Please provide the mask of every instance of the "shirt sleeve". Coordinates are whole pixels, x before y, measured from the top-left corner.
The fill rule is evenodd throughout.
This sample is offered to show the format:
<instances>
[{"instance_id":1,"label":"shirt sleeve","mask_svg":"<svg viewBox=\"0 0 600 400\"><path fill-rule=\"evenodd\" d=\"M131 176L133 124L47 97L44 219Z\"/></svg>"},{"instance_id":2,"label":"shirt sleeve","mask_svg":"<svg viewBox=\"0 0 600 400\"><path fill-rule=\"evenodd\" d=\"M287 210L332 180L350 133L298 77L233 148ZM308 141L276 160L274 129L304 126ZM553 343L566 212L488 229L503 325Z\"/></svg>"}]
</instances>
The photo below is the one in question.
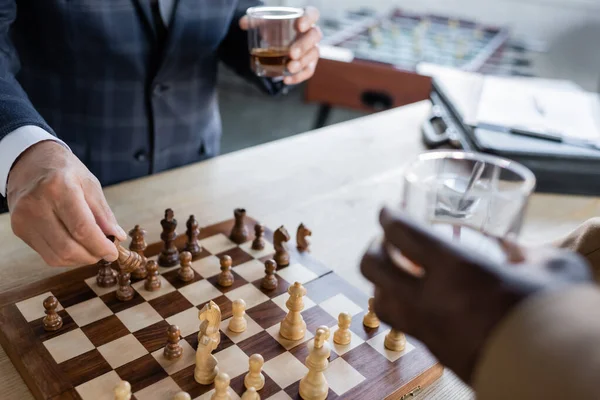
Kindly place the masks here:
<instances>
[{"instance_id":1,"label":"shirt sleeve","mask_svg":"<svg viewBox=\"0 0 600 400\"><path fill-rule=\"evenodd\" d=\"M64 142L40 127L32 125L25 125L11 132L0 140L0 194L6 197L7 183L8 175L16 159L26 150L33 145L42 141L51 140L58 142L68 148Z\"/></svg>"}]
</instances>

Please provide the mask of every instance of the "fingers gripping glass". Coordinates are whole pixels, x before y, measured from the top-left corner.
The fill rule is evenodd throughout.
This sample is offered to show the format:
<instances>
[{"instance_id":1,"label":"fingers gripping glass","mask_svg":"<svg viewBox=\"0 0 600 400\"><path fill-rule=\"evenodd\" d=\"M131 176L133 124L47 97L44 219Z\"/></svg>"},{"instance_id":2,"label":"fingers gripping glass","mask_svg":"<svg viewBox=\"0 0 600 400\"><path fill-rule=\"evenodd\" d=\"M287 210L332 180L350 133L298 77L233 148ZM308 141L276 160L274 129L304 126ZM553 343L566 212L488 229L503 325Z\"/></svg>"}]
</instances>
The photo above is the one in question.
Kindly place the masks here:
<instances>
[{"instance_id":1,"label":"fingers gripping glass","mask_svg":"<svg viewBox=\"0 0 600 400\"><path fill-rule=\"evenodd\" d=\"M296 27L298 19L304 15L304 9L289 7L252 7L247 10L248 24L248 41L251 58L251 66L256 75L263 77L277 78L291 75L287 70L287 65L290 60L290 48L298 36Z\"/></svg>"}]
</instances>

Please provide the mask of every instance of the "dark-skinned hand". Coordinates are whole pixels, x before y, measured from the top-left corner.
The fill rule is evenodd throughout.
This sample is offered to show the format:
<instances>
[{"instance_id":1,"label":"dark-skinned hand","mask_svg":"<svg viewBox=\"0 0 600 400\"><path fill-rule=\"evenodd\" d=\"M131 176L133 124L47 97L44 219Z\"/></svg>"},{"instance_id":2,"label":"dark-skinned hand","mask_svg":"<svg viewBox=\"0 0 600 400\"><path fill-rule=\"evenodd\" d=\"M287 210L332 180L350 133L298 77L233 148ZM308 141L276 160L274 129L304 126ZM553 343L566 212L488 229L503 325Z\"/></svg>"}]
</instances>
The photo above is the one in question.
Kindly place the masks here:
<instances>
[{"instance_id":1,"label":"dark-skinned hand","mask_svg":"<svg viewBox=\"0 0 600 400\"><path fill-rule=\"evenodd\" d=\"M554 248L533 249L526 251L504 264L492 261L481 254L462 248L457 244L413 220L401 212L384 208L380 215L380 223L384 232L384 239L372 245L362 259L361 268L362 274L375 285L374 309L379 318L392 327L416 338L424 343L438 360L456 373L465 383L471 383L472 375L483 347L494 328L507 314L528 297L543 291L556 290L570 284L592 281L588 265L582 257L574 253ZM408 262L402 262L404 267L411 263L420 266L421 274L408 273L409 269L398 266L398 250Z\"/></svg>"}]
</instances>

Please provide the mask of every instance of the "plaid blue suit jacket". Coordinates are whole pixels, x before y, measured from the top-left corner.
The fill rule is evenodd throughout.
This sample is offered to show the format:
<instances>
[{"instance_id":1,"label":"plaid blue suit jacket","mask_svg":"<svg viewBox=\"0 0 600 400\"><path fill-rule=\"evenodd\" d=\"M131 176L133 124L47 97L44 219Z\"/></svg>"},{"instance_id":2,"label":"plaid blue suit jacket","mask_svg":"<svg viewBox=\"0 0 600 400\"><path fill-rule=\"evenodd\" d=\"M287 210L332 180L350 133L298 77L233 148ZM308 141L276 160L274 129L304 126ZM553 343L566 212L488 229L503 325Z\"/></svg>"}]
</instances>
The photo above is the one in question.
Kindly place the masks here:
<instances>
[{"instance_id":1,"label":"plaid blue suit jacket","mask_svg":"<svg viewBox=\"0 0 600 400\"><path fill-rule=\"evenodd\" d=\"M0 0L0 138L22 125L37 125L63 139L104 185L132 179L205 159L218 154L221 130L216 87L218 62L222 61L242 76L257 84L267 92L274 94L282 90L275 83L255 77L251 72L246 33L239 28L238 21L248 7L261 3L253 0L176 0L166 40L162 48L157 38L157 27L152 17L150 0Z\"/></svg>"}]
</instances>

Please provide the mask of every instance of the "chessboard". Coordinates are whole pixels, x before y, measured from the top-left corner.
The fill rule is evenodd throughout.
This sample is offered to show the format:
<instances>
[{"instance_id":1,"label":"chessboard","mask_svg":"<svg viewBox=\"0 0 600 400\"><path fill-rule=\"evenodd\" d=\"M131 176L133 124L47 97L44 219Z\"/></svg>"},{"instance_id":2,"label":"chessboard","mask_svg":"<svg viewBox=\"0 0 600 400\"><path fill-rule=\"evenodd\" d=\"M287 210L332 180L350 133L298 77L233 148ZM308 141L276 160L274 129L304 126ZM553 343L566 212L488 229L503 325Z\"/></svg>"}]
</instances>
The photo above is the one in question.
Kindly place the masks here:
<instances>
[{"instance_id":1,"label":"chessboard","mask_svg":"<svg viewBox=\"0 0 600 400\"><path fill-rule=\"evenodd\" d=\"M415 393L441 376L443 368L421 343L408 336L403 351L389 351L383 343L390 328L383 323L376 328L366 328L362 319L368 311L368 297L311 256L306 236L311 232L304 227L300 249L289 236L283 238L284 251L289 255L289 264L270 271L277 281L271 290L264 289L265 267L276 255L273 231L266 227L259 233L257 221L244 213L241 225L247 235L231 235L233 228L240 229L240 208L235 218L190 232L194 219L191 215L185 228L171 215L172 237L161 235L162 240L146 244L142 236L142 252L149 267L153 260L165 265L158 257L171 245L182 255L188 241L196 240L197 247L185 281L180 279L180 265L159 266L152 279L161 283L152 290L145 289L149 278L123 280L120 272L118 284L107 287L97 284L107 278L105 264L82 267L0 295L0 342L36 399L68 400L75 399L92 400L115 399L115 388L126 382L136 400L171 400L179 391L187 392L192 399L209 399L215 391L215 384L202 385L196 382L194 375L200 326L199 313L208 304L217 305L221 313L219 346L212 352L219 370L230 377L228 390L234 400L245 392L244 381L252 354L260 354L264 362L262 367L265 383L258 393L262 399L299 399L299 383L307 373L306 361L319 330L327 326L332 334L326 339L331 351L324 374L328 385L328 399L402 399ZM300 285L306 289L301 314L306 324L306 334L299 340L291 341L279 336L279 327L287 314L288 288ZM338 316L343 312L351 316L349 345L339 345L332 340L338 326ZM246 326L242 333L234 333L229 328L235 302L244 299ZM165 356L169 329L175 326L179 336L174 341L183 354L174 359ZM224 259L232 264L227 270L234 277L229 286L219 285ZM60 317L61 324L58 330L48 330L48 312ZM263 250L253 250L254 232L263 237ZM123 285L130 285L131 298L125 301L119 294ZM130 243L131 252L140 253L140 237ZM130 232L144 232L139 226ZM288 232L283 226L275 232Z\"/></svg>"}]
</instances>

